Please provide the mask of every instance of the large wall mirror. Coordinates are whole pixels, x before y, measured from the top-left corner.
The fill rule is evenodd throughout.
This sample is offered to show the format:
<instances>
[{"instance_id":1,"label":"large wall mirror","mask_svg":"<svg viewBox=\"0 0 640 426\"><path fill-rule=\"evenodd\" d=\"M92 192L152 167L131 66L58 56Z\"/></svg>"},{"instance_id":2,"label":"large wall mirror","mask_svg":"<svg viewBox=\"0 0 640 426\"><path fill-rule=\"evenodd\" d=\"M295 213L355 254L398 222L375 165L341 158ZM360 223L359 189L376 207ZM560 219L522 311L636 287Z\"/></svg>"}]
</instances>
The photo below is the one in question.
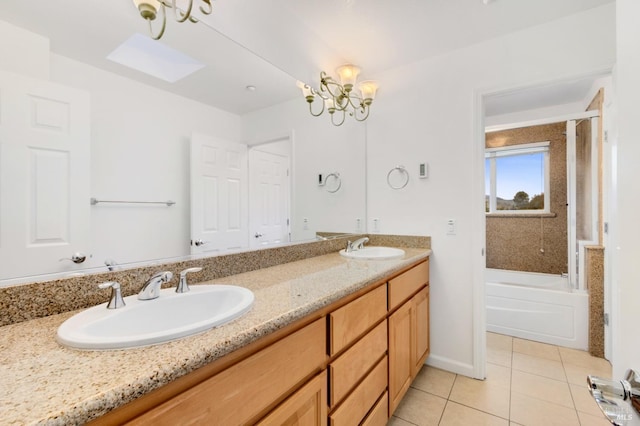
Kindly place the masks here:
<instances>
[{"instance_id":1,"label":"large wall mirror","mask_svg":"<svg viewBox=\"0 0 640 426\"><path fill-rule=\"evenodd\" d=\"M348 123L336 129L325 117L311 117L293 78L203 23L168 23L167 31L159 43L147 39L147 28L131 1L91 2L80 0L39 3L3 0L0 10L0 285L11 285L54 277L163 261L316 239L327 233L343 234L366 231L365 132L362 123ZM137 70L134 66L150 69L156 76ZM174 52L159 52L159 47L173 48ZM178 75L184 71L195 71L182 79ZM77 252L86 257L79 263Z\"/></svg>"}]
</instances>

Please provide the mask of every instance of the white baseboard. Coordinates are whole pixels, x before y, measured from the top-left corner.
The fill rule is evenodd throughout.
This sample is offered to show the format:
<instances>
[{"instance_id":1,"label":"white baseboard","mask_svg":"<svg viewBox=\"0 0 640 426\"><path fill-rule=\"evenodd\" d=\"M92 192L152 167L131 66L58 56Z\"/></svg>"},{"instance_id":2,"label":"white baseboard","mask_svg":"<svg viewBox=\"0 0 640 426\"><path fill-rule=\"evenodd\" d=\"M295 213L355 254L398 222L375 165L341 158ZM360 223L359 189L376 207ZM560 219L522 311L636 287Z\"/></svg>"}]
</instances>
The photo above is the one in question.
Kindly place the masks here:
<instances>
[{"instance_id":1,"label":"white baseboard","mask_svg":"<svg viewBox=\"0 0 640 426\"><path fill-rule=\"evenodd\" d=\"M444 370L469 377L474 378L474 368L472 364L463 363L452 359L436 355L430 355L427 359L425 363L427 365ZM480 379L485 379L483 378L477 378Z\"/></svg>"}]
</instances>

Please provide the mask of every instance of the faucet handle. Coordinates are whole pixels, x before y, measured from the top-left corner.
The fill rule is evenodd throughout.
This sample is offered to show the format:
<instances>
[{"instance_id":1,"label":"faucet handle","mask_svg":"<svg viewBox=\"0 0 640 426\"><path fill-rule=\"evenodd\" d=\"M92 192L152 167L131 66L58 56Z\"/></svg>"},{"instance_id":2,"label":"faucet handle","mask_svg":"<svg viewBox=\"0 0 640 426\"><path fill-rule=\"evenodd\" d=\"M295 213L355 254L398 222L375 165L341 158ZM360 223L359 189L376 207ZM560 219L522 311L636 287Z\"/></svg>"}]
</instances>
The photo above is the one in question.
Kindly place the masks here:
<instances>
[{"instance_id":1,"label":"faucet handle","mask_svg":"<svg viewBox=\"0 0 640 426\"><path fill-rule=\"evenodd\" d=\"M111 296L109 301L107 305L107 309L116 309L124 307L126 305L123 299L121 292L121 287L118 282L112 281L114 282L107 282L97 285L101 289L111 288Z\"/></svg>"},{"instance_id":2,"label":"faucet handle","mask_svg":"<svg viewBox=\"0 0 640 426\"><path fill-rule=\"evenodd\" d=\"M158 280L162 283L166 283L173 279L173 273L169 271L163 271L157 273L152 276L149 280Z\"/></svg>"},{"instance_id":3,"label":"faucet handle","mask_svg":"<svg viewBox=\"0 0 640 426\"><path fill-rule=\"evenodd\" d=\"M187 281L187 274L190 273L200 272L202 269L202 267L191 267L193 268L188 268L180 272L180 279L178 284L176 288L176 293L185 293L189 291L190 290Z\"/></svg>"},{"instance_id":4,"label":"faucet handle","mask_svg":"<svg viewBox=\"0 0 640 426\"><path fill-rule=\"evenodd\" d=\"M364 237L357 240L353 243L355 249L358 250L364 248L364 244L369 242L369 238L368 237Z\"/></svg>"}]
</instances>

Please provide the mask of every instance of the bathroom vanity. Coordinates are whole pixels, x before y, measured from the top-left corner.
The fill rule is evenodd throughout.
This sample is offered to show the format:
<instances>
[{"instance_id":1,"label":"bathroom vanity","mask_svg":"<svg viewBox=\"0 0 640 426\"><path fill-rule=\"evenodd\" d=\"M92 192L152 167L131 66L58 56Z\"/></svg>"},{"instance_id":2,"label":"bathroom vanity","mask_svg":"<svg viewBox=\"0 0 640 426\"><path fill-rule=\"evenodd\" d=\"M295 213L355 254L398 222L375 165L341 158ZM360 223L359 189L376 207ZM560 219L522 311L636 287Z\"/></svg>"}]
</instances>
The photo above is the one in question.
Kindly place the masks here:
<instances>
[{"instance_id":1,"label":"bathroom vanity","mask_svg":"<svg viewBox=\"0 0 640 426\"><path fill-rule=\"evenodd\" d=\"M136 401L97 420L94 424L174 425L179 423L238 424L327 424L334 425L384 425L401 400L429 353L428 320L429 265L426 259L402 273L366 287L298 321L276 335L267 336L252 346L202 368Z\"/></svg>"},{"instance_id":2,"label":"bathroom vanity","mask_svg":"<svg viewBox=\"0 0 640 426\"><path fill-rule=\"evenodd\" d=\"M214 424L280 424L296 420L306 424L355 424L384 425L398 404L429 353L429 249L407 248L404 258L381 261L347 260L333 253L212 280L205 282L246 286L256 295L255 304L249 313L227 325L179 340L156 346L116 351L79 351L60 346L54 339L56 328L75 312L60 314L11 325L0 328L0 343L2 367L11 373L0 378L0 416L10 423L50 422L54 424L81 423L184 424L190 421Z\"/></svg>"}]
</instances>

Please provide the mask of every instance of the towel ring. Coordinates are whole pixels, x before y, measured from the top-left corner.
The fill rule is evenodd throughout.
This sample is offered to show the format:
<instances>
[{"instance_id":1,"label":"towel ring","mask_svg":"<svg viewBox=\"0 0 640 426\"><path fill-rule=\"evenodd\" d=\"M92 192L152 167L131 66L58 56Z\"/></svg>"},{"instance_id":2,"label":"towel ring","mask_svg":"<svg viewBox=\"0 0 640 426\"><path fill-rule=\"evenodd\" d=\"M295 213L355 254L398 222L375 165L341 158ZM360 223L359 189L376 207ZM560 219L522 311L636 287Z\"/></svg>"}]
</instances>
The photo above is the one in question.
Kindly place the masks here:
<instances>
[{"instance_id":1,"label":"towel ring","mask_svg":"<svg viewBox=\"0 0 640 426\"><path fill-rule=\"evenodd\" d=\"M341 187L341 180L340 175L337 171L333 173L329 173L325 178L325 189L330 193L334 193L338 191ZM328 187L327 183L330 177L333 177L335 181L337 186L336 185L334 189L329 189L329 185Z\"/></svg>"},{"instance_id":2,"label":"towel ring","mask_svg":"<svg viewBox=\"0 0 640 426\"><path fill-rule=\"evenodd\" d=\"M390 187L395 190L402 189L408 184L409 180L409 174L405 167L401 165L400 165L393 168L388 172L387 177L387 182ZM403 181L400 185L393 185L391 182L391 175L395 172L402 173L405 177Z\"/></svg>"}]
</instances>

